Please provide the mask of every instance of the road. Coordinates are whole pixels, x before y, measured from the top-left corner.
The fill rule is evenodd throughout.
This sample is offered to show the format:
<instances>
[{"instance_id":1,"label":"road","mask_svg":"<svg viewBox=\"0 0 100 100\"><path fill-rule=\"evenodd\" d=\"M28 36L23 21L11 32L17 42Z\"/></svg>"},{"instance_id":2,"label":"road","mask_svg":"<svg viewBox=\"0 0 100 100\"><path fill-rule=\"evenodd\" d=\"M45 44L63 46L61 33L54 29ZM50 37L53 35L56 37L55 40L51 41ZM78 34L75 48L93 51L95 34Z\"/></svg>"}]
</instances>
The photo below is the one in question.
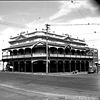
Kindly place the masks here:
<instances>
[{"instance_id":1,"label":"road","mask_svg":"<svg viewBox=\"0 0 100 100\"><path fill-rule=\"evenodd\" d=\"M0 84L0 100L47 100L47 98L51 98L44 95L35 93L33 93L33 92L18 88L12 87L6 85L2 85L2 87Z\"/></svg>"},{"instance_id":2,"label":"road","mask_svg":"<svg viewBox=\"0 0 100 100\"><path fill-rule=\"evenodd\" d=\"M18 99L17 100L44 100L46 99L45 94L48 93L49 93L49 95L53 94L64 95L74 95L85 96L100 97L100 75L95 74L89 75L67 75L61 76L41 75L28 74L20 73L13 73L1 72L0 75L0 100L16 100L15 98L18 97ZM44 94L40 97L35 95L35 98L33 94L38 94L36 93L40 94ZM29 91L33 91L31 92L29 93ZM30 90L28 91L26 91L26 90ZM24 92L23 89L25 90ZM13 87L10 87L11 86ZM39 99L40 98L42 99Z\"/></svg>"}]
</instances>

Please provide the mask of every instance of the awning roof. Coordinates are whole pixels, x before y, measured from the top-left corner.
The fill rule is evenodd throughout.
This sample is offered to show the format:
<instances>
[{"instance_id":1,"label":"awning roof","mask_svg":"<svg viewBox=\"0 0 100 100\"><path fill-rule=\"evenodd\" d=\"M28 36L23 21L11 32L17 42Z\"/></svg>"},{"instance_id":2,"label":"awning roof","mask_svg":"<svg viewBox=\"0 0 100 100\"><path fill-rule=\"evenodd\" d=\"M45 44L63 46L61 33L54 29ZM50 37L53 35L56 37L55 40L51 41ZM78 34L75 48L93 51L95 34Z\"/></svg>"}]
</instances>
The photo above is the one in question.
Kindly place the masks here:
<instances>
[{"instance_id":1,"label":"awning roof","mask_svg":"<svg viewBox=\"0 0 100 100\"><path fill-rule=\"evenodd\" d=\"M3 49L4 50L16 49L20 48L24 48L25 46L25 48L29 47L33 47L38 44L41 43L45 45L46 43L42 41L37 41L39 42L33 42L24 44L14 45L16 46L11 46L7 48ZM65 47L65 45L54 43L48 42L48 45L53 46L61 47Z\"/></svg>"},{"instance_id":2,"label":"awning roof","mask_svg":"<svg viewBox=\"0 0 100 100\"><path fill-rule=\"evenodd\" d=\"M28 43L24 44L21 44L13 46L11 46L7 48L3 49L4 50L16 49L17 48L29 47L35 44L36 43Z\"/></svg>"},{"instance_id":3,"label":"awning roof","mask_svg":"<svg viewBox=\"0 0 100 100\"><path fill-rule=\"evenodd\" d=\"M39 44L39 43L45 45L46 45L46 42L42 41L37 41L39 42L34 42L22 44L17 45L8 47L9 48L2 49L4 50L17 49L21 48L25 48L30 47L28 48L33 47ZM51 46L63 47L64 48L68 46L69 46L73 49L87 50L89 50L89 48L87 47L81 47L75 46L71 46L68 44L59 44L55 42L54 43L50 42L48 42L48 45Z\"/></svg>"}]
</instances>

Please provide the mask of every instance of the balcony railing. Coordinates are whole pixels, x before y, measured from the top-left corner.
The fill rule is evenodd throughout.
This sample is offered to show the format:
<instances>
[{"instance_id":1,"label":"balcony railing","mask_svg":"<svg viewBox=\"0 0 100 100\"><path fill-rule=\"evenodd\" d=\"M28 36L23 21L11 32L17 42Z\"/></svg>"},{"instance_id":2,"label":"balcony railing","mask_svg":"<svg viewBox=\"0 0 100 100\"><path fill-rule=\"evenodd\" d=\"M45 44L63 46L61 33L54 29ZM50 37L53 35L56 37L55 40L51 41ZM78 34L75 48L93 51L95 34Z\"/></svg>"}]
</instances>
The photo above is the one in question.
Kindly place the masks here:
<instances>
[{"instance_id":1,"label":"balcony railing","mask_svg":"<svg viewBox=\"0 0 100 100\"><path fill-rule=\"evenodd\" d=\"M50 57L57 57L57 54L50 54Z\"/></svg>"},{"instance_id":2,"label":"balcony railing","mask_svg":"<svg viewBox=\"0 0 100 100\"><path fill-rule=\"evenodd\" d=\"M58 57L64 57L64 54L58 54Z\"/></svg>"},{"instance_id":3,"label":"balcony railing","mask_svg":"<svg viewBox=\"0 0 100 100\"><path fill-rule=\"evenodd\" d=\"M65 57L70 58L72 56L70 55L65 55Z\"/></svg>"},{"instance_id":4,"label":"balcony railing","mask_svg":"<svg viewBox=\"0 0 100 100\"><path fill-rule=\"evenodd\" d=\"M81 54L80 58L86 58L86 56L82 56Z\"/></svg>"},{"instance_id":5,"label":"balcony railing","mask_svg":"<svg viewBox=\"0 0 100 100\"><path fill-rule=\"evenodd\" d=\"M32 54L32 57L46 57L46 54L44 53L41 53L37 54Z\"/></svg>"},{"instance_id":6,"label":"balcony railing","mask_svg":"<svg viewBox=\"0 0 100 100\"><path fill-rule=\"evenodd\" d=\"M3 55L2 58L3 59L7 59L9 57L7 55Z\"/></svg>"},{"instance_id":7,"label":"balcony railing","mask_svg":"<svg viewBox=\"0 0 100 100\"><path fill-rule=\"evenodd\" d=\"M77 58L77 55L70 55L71 58Z\"/></svg>"},{"instance_id":8,"label":"balcony railing","mask_svg":"<svg viewBox=\"0 0 100 100\"><path fill-rule=\"evenodd\" d=\"M19 56L16 55L14 56L11 57L13 58L17 58ZM10 57L9 55L8 57Z\"/></svg>"},{"instance_id":9,"label":"balcony railing","mask_svg":"<svg viewBox=\"0 0 100 100\"><path fill-rule=\"evenodd\" d=\"M25 58L27 58L31 57L31 54L27 54L26 53Z\"/></svg>"},{"instance_id":10,"label":"balcony railing","mask_svg":"<svg viewBox=\"0 0 100 100\"><path fill-rule=\"evenodd\" d=\"M3 54L2 59L12 59L21 58L25 58L38 57L46 57L46 54L44 53L37 53L39 54L34 54L30 55L32 54L19 55L12 55L14 56L8 55L4 55ZM95 58L95 57L88 55L84 56L86 55L71 55L67 54L69 55L65 54L66 55L62 54L51 54L48 56L53 57L60 57L73 58L91 58L91 59Z\"/></svg>"}]
</instances>

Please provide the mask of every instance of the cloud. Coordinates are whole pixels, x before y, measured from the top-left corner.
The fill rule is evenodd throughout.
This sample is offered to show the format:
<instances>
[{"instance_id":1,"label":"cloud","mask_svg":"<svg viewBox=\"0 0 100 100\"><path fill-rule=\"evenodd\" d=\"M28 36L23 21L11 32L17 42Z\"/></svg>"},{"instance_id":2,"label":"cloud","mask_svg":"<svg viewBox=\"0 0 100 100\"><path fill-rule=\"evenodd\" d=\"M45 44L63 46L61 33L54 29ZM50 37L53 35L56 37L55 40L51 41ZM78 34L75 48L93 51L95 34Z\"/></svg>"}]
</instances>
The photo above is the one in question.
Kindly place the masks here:
<instances>
[{"instance_id":1,"label":"cloud","mask_svg":"<svg viewBox=\"0 0 100 100\"><path fill-rule=\"evenodd\" d=\"M55 12L57 13L53 15L48 19L53 20L55 20L62 17L67 15L71 12L76 9L80 9L81 6L87 6L84 4L87 4L87 1L76 2L76 1L72 3L71 1L62 1L58 3L62 4L61 5L59 8L58 12Z\"/></svg>"},{"instance_id":2,"label":"cloud","mask_svg":"<svg viewBox=\"0 0 100 100\"><path fill-rule=\"evenodd\" d=\"M84 22L87 23L91 23L89 20L89 18L92 18L90 17L94 18L94 19L99 17L97 13L96 12L91 10L92 9L82 7L79 9L75 9L69 13L69 14L62 17L59 21L65 22L69 22L77 19L84 19L84 20L83 24ZM88 20L87 21L87 19L88 19ZM82 22L81 21L81 23L82 23Z\"/></svg>"},{"instance_id":3,"label":"cloud","mask_svg":"<svg viewBox=\"0 0 100 100\"><path fill-rule=\"evenodd\" d=\"M0 15L0 20L1 22L2 18Z\"/></svg>"},{"instance_id":4,"label":"cloud","mask_svg":"<svg viewBox=\"0 0 100 100\"><path fill-rule=\"evenodd\" d=\"M10 26L18 28L25 28L25 26L20 24L10 22L2 20L2 19L1 17L0 23L1 25Z\"/></svg>"},{"instance_id":5,"label":"cloud","mask_svg":"<svg viewBox=\"0 0 100 100\"><path fill-rule=\"evenodd\" d=\"M9 45L8 41L11 35L14 34L14 29L10 27L8 28L7 28L1 32L0 37L0 59L2 59L2 50L3 48L7 48Z\"/></svg>"},{"instance_id":6,"label":"cloud","mask_svg":"<svg viewBox=\"0 0 100 100\"><path fill-rule=\"evenodd\" d=\"M22 29L12 28L13 27L9 27L7 28L2 31L1 30L0 39L0 60L2 57L2 49L5 48L9 47L11 45L8 43L10 36L15 36L19 33L23 31Z\"/></svg>"},{"instance_id":7,"label":"cloud","mask_svg":"<svg viewBox=\"0 0 100 100\"><path fill-rule=\"evenodd\" d=\"M61 3L61 5L57 13L53 15L48 19L53 20L54 20L63 16L67 14L71 11L72 7L73 8L75 7L69 2L64 1L59 3Z\"/></svg>"},{"instance_id":8,"label":"cloud","mask_svg":"<svg viewBox=\"0 0 100 100\"><path fill-rule=\"evenodd\" d=\"M0 41L3 41L8 42L8 41L10 37L11 36L15 36L19 33L23 31L22 29L12 28L13 27L9 27L7 28L2 31L1 32L0 37ZM6 46L6 45L5 44L5 46Z\"/></svg>"},{"instance_id":9,"label":"cloud","mask_svg":"<svg viewBox=\"0 0 100 100\"><path fill-rule=\"evenodd\" d=\"M45 29L45 24L51 24L51 21L47 19L49 18L45 18L45 19L40 17L39 18L35 20L32 22L26 24L27 29L26 27L26 29L32 31L33 31L37 28L39 30Z\"/></svg>"},{"instance_id":10,"label":"cloud","mask_svg":"<svg viewBox=\"0 0 100 100\"><path fill-rule=\"evenodd\" d=\"M72 3L68 1L66 2L67 1L63 2L65 1L61 2L60 1L61 5L57 13L53 15L49 18L51 21L55 21L62 22L60 21L65 22L66 20L66 22L77 19L86 18L91 16L92 17L98 16L98 13L96 11L97 9L93 6L91 4L89 0L84 0L80 1L77 1L76 3L76 1Z\"/></svg>"}]
</instances>

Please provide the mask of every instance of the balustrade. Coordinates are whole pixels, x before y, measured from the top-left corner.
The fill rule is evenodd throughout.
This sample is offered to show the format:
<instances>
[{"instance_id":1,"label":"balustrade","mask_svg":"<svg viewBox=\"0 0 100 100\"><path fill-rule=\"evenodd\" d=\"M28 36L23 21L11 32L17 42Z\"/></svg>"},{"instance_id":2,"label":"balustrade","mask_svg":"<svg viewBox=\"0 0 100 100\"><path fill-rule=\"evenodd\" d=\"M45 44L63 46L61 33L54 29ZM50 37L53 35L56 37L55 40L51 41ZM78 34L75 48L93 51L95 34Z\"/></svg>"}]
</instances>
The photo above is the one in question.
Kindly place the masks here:
<instances>
[{"instance_id":1,"label":"balustrade","mask_svg":"<svg viewBox=\"0 0 100 100\"><path fill-rule=\"evenodd\" d=\"M47 55L44 53L38 53L36 54L32 54L32 57L42 57Z\"/></svg>"},{"instance_id":2,"label":"balustrade","mask_svg":"<svg viewBox=\"0 0 100 100\"><path fill-rule=\"evenodd\" d=\"M57 57L57 54L50 54L50 57Z\"/></svg>"},{"instance_id":3,"label":"balustrade","mask_svg":"<svg viewBox=\"0 0 100 100\"><path fill-rule=\"evenodd\" d=\"M74 58L78 56L75 55L71 55L70 57Z\"/></svg>"},{"instance_id":4,"label":"balustrade","mask_svg":"<svg viewBox=\"0 0 100 100\"><path fill-rule=\"evenodd\" d=\"M17 58L17 55L13 55L15 56L12 56L12 58Z\"/></svg>"},{"instance_id":5,"label":"balustrade","mask_svg":"<svg viewBox=\"0 0 100 100\"><path fill-rule=\"evenodd\" d=\"M17 58L24 58L26 56L24 55L18 55Z\"/></svg>"},{"instance_id":6,"label":"balustrade","mask_svg":"<svg viewBox=\"0 0 100 100\"><path fill-rule=\"evenodd\" d=\"M3 59L7 59L9 57L7 55L3 55L2 58Z\"/></svg>"},{"instance_id":7,"label":"balustrade","mask_svg":"<svg viewBox=\"0 0 100 100\"><path fill-rule=\"evenodd\" d=\"M58 54L58 57L64 57L64 54Z\"/></svg>"},{"instance_id":8,"label":"balustrade","mask_svg":"<svg viewBox=\"0 0 100 100\"><path fill-rule=\"evenodd\" d=\"M25 56L26 58L31 57L31 54L26 54Z\"/></svg>"},{"instance_id":9,"label":"balustrade","mask_svg":"<svg viewBox=\"0 0 100 100\"><path fill-rule=\"evenodd\" d=\"M71 55L65 55L65 57L71 57Z\"/></svg>"},{"instance_id":10,"label":"balustrade","mask_svg":"<svg viewBox=\"0 0 100 100\"><path fill-rule=\"evenodd\" d=\"M2 55L2 59L6 59L17 58L22 58L27 57L25 58L32 57L45 57L46 55L46 53L31 53L33 54L29 53L31 54L27 54L17 55ZM69 57L76 58L95 58L91 55L92 56L88 55L78 55L64 54L54 54L50 53L50 57L66 57L71 58Z\"/></svg>"}]
</instances>

